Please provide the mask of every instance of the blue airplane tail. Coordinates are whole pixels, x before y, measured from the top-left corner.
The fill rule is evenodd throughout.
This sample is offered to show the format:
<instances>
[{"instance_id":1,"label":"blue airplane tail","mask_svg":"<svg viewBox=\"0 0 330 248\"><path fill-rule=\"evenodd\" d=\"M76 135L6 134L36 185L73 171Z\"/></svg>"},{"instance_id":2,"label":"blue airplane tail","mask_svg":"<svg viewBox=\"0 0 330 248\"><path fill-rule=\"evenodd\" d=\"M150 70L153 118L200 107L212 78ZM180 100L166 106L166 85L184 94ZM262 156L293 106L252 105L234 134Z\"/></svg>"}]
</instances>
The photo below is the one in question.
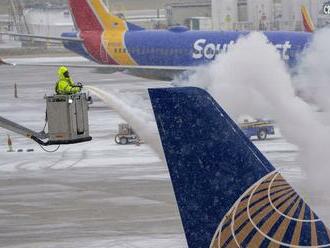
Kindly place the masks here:
<instances>
[{"instance_id":1,"label":"blue airplane tail","mask_svg":"<svg viewBox=\"0 0 330 248\"><path fill-rule=\"evenodd\" d=\"M279 247L330 247L330 233L324 224L275 169L271 164L243 133L227 114L206 91L196 88L171 88L167 89L150 89L149 92L172 182L184 229L189 248L246 247L268 247L272 245Z\"/></svg>"}]
</instances>

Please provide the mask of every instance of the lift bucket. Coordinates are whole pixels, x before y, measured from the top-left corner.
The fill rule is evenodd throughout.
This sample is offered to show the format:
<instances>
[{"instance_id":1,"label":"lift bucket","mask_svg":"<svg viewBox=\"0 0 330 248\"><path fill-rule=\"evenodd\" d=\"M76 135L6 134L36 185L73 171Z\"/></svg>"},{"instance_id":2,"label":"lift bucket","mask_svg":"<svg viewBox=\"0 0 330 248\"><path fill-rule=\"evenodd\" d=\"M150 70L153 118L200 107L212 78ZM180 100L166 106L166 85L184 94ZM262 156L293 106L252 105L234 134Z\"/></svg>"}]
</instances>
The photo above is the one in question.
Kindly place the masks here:
<instances>
[{"instance_id":1,"label":"lift bucket","mask_svg":"<svg viewBox=\"0 0 330 248\"><path fill-rule=\"evenodd\" d=\"M88 101L87 96L84 92L80 94L70 95L58 95L50 96L46 97L47 106L48 128L48 137L49 139L48 144L71 144L89 141L92 139L89 135L88 110Z\"/></svg>"}]
</instances>

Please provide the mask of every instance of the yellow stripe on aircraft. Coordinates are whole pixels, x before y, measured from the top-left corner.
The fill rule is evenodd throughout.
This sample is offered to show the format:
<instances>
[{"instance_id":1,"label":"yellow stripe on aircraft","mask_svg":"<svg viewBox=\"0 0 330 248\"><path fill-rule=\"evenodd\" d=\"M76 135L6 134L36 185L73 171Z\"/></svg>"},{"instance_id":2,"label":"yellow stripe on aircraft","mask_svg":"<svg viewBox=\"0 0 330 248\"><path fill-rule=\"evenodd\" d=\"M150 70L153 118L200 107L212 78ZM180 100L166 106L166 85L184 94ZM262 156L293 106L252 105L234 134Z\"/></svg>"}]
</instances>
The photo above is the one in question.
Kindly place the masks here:
<instances>
[{"instance_id":1,"label":"yellow stripe on aircraft","mask_svg":"<svg viewBox=\"0 0 330 248\"><path fill-rule=\"evenodd\" d=\"M126 24L126 22L120 18L116 16L111 14L107 9L102 0L89 0L89 3L95 14L103 27L105 31L108 30L116 30L126 31L128 30Z\"/></svg>"},{"instance_id":2,"label":"yellow stripe on aircraft","mask_svg":"<svg viewBox=\"0 0 330 248\"><path fill-rule=\"evenodd\" d=\"M107 9L102 0L89 0L89 3L94 12L101 24L104 30L102 37L102 42L103 46L110 57L116 62L120 65L137 65L133 58L129 54L125 44L125 34L128 30L126 23L123 19L111 14Z\"/></svg>"},{"instance_id":3,"label":"yellow stripe on aircraft","mask_svg":"<svg viewBox=\"0 0 330 248\"><path fill-rule=\"evenodd\" d=\"M127 48L126 49L125 40L125 33L127 32L113 32L107 31L103 33L102 41L104 46L104 47L109 55L119 64L122 65L135 65L137 64L130 55Z\"/></svg>"},{"instance_id":4,"label":"yellow stripe on aircraft","mask_svg":"<svg viewBox=\"0 0 330 248\"><path fill-rule=\"evenodd\" d=\"M312 32L316 29L315 28L312 20L308 10L307 10L306 6L303 5L301 8L301 13L302 11L303 18L306 23L307 27L304 27L308 30L306 31Z\"/></svg>"}]
</instances>

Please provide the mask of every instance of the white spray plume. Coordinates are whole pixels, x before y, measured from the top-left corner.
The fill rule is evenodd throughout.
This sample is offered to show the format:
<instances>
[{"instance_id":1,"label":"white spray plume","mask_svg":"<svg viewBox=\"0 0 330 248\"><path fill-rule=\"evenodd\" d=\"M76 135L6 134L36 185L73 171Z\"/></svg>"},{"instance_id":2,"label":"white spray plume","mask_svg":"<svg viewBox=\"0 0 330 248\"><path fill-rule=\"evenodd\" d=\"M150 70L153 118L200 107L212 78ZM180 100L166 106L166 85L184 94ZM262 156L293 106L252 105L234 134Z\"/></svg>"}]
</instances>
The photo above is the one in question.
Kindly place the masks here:
<instances>
[{"instance_id":1,"label":"white spray plume","mask_svg":"<svg viewBox=\"0 0 330 248\"><path fill-rule=\"evenodd\" d=\"M132 126L139 136L141 136L145 142L151 145L153 149L157 152L160 157L163 158L163 152L159 135L155 120L152 114L150 114L142 110L142 108L132 106L122 100L118 95L118 94L107 91L107 92L96 87L92 86L86 86L85 88L91 91L97 96L106 104L110 107L116 110L124 120L125 120Z\"/></svg>"},{"instance_id":2,"label":"white spray plume","mask_svg":"<svg viewBox=\"0 0 330 248\"><path fill-rule=\"evenodd\" d=\"M324 111L330 112L330 55L330 48L329 44L330 36L330 28L326 28L317 31L313 36L313 41L310 46L305 52L302 57L298 69L297 74L294 78L295 87L301 96L314 103L320 108Z\"/></svg>"},{"instance_id":3,"label":"white spray plume","mask_svg":"<svg viewBox=\"0 0 330 248\"><path fill-rule=\"evenodd\" d=\"M314 113L309 105L301 99L295 95L295 90L293 86L292 79L284 63L275 47L269 43L266 37L260 33L252 33L246 37L240 39L235 46L230 49L227 53L222 55L211 64L199 70L191 79L193 84L202 86L208 90L226 110L230 113L232 117L236 118L241 114L247 114L257 117L261 117L265 116L273 118L278 124L284 137L290 142L297 145L300 150L300 156L299 160L303 164L309 180L307 183L312 187L313 192L319 192L323 189L327 189L329 195L330 183L329 177L330 173L330 130L317 120Z\"/></svg>"}]
</instances>

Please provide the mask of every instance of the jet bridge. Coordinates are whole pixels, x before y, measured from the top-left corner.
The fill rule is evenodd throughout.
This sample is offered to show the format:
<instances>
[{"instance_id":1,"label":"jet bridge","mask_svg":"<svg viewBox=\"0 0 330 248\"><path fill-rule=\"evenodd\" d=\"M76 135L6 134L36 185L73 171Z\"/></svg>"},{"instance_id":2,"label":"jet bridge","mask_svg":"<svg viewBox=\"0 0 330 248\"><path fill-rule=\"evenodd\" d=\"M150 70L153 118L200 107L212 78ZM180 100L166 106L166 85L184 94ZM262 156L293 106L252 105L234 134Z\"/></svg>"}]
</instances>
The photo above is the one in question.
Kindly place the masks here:
<instances>
[{"instance_id":1,"label":"jet bridge","mask_svg":"<svg viewBox=\"0 0 330 248\"><path fill-rule=\"evenodd\" d=\"M33 140L42 146L75 144L90 141L93 139L89 136L88 107L88 99L85 93L80 94L70 95L57 95L45 97L47 109L46 114L46 119L48 122L48 132L43 131L37 132L23 126L0 116L0 127L24 136Z\"/></svg>"}]
</instances>

